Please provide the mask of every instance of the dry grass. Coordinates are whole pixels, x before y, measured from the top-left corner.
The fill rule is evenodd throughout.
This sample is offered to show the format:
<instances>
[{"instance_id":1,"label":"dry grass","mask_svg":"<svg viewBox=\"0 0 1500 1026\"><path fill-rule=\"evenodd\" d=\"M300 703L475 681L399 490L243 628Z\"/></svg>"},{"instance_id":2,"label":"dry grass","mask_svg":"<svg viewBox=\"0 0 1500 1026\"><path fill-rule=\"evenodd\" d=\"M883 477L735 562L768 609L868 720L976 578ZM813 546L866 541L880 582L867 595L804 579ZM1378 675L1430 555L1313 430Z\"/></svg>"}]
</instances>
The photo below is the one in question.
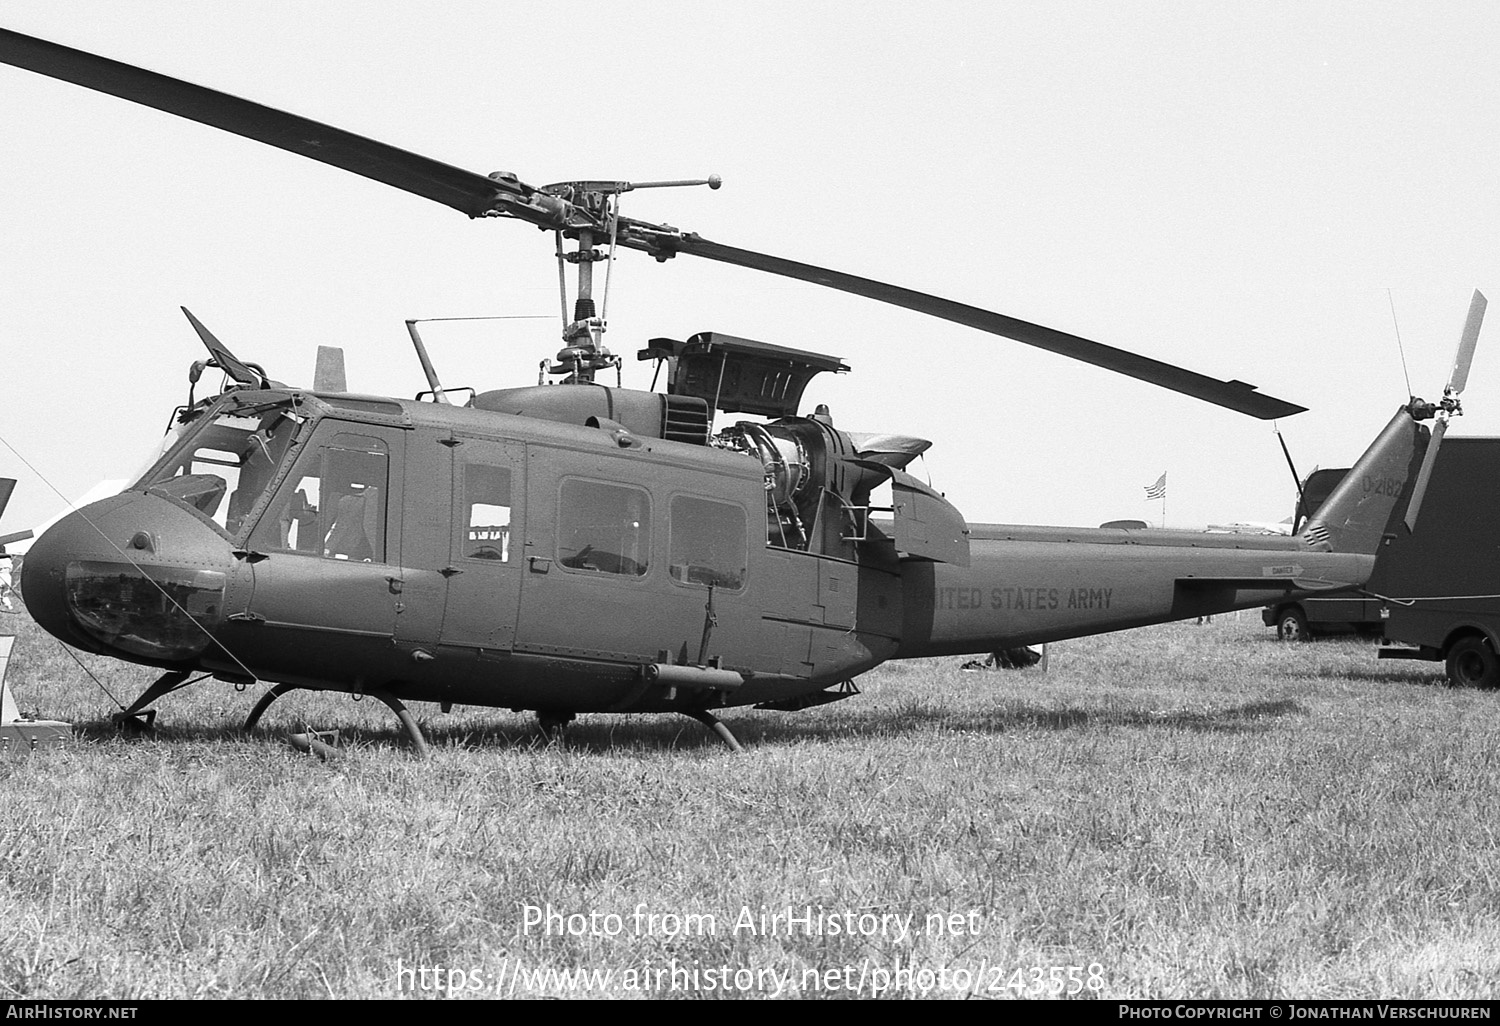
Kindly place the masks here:
<instances>
[{"instance_id":1,"label":"dry grass","mask_svg":"<svg viewBox=\"0 0 1500 1026\"><path fill-rule=\"evenodd\" d=\"M864 696L801 714L737 711L727 715L749 752L736 758L685 717L582 717L562 744L544 745L525 716L418 706L435 753L425 763L410 759L385 708L339 696L291 695L274 707L259 738L237 733L254 696L211 681L165 699L154 738L121 738L104 726L109 701L24 615L4 618L20 637L11 675L23 709L77 722L83 736L69 748L0 760L0 997L387 997L402 993L588 994L716 997L781 993L982 996L1035 995L1052 966L1061 989L1113 997L1492 997L1500 991L1500 875L1493 810L1500 795L1500 695L1448 689L1427 664L1377 662L1367 641L1282 645L1250 614L1200 627L1182 623L1054 646L1050 671L964 673L956 659L892 665L861 678ZM910 935L807 934L778 920L767 933L732 929L741 913L788 909L912 917ZM300 723L340 731L347 757L326 765L290 749L277 735ZM106 687L128 702L151 676L147 672L87 658ZM527 905L595 919L581 931L527 925ZM539 972L592 972L581 982Z\"/></svg>"}]
</instances>

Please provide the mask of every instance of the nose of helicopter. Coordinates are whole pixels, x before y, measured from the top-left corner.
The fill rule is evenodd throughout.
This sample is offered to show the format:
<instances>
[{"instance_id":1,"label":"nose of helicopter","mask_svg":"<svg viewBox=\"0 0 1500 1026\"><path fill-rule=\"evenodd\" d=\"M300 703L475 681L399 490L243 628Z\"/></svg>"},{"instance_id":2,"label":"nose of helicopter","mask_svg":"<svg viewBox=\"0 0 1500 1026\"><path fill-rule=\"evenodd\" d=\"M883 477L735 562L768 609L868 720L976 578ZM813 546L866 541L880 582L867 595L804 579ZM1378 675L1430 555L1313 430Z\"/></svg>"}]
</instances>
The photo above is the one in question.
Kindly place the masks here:
<instances>
[{"instance_id":1,"label":"nose of helicopter","mask_svg":"<svg viewBox=\"0 0 1500 1026\"><path fill-rule=\"evenodd\" d=\"M211 631L222 619L224 594L231 567L230 543L192 511L161 496L128 491L72 512L42 534L27 553L22 567L22 595L29 612L41 627L70 645L127 659L160 663L180 662L201 653L212 640Z\"/></svg>"}]
</instances>

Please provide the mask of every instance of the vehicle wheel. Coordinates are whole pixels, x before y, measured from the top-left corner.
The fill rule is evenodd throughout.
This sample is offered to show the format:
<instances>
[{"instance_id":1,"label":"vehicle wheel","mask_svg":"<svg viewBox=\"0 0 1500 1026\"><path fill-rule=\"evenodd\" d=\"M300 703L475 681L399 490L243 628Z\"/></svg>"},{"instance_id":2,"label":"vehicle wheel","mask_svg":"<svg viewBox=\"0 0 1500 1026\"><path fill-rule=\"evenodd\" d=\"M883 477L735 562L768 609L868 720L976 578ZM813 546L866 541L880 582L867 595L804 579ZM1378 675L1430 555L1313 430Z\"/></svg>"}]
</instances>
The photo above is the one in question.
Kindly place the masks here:
<instances>
[{"instance_id":1,"label":"vehicle wheel","mask_svg":"<svg viewBox=\"0 0 1500 1026\"><path fill-rule=\"evenodd\" d=\"M1493 689L1500 686L1500 659L1484 637L1475 635L1466 635L1452 645L1447 658L1447 675L1451 682L1459 686Z\"/></svg>"},{"instance_id":2,"label":"vehicle wheel","mask_svg":"<svg viewBox=\"0 0 1500 1026\"><path fill-rule=\"evenodd\" d=\"M1311 634L1305 617L1300 607L1293 606L1282 609L1278 617L1277 628L1278 639L1285 641L1306 641L1311 640Z\"/></svg>"}]
</instances>

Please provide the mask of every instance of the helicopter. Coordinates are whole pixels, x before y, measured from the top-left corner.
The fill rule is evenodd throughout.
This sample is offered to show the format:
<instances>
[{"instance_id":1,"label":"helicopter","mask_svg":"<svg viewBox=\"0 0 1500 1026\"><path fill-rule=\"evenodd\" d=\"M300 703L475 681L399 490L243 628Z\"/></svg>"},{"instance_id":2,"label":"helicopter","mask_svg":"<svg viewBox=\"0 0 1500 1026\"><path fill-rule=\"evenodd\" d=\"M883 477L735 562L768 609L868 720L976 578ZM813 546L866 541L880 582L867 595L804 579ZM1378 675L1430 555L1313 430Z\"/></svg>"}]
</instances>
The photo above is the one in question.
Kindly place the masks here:
<instances>
[{"instance_id":1,"label":"helicopter","mask_svg":"<svg viewBox=\"0 0 1500 1026\"><path fill-rule=\"evenodd\" d=\"M717 711L736 706L795 712L858 695L857 676L888 660L976 654L1261 605L1288 595L1360 586L1428 445L1424 421L1460 413L1456 398L1405 403L1297 537L975 524L906 468L932 443L909 435L842 430L824 405L802 413L802 394L815 375L849 371L842 358L717 332L651 340L636 354L666 379L663 391L624 388L601 380L624 361L605 347L593 266L629 249L662 261L693 257L820 285L1021 342L1266 420L1303 411L1238 380L1224 381L1038 324L852 274L722 244L674 227L622 216L619 197L636 189L720 185L719 178L644 182L581 180L534 187L508 171L481 175L216 90L2 28L0 62L156 108L352 172L478 218L518 220L555 235L559 269L575 266L575 298L559 351L542 364L537 383L472 392L462 404L443 386L414 321L407 324L428 387L411 399L349 393L330 377L307 389L283 384L236 354L190 311L183 311L209 355L189 372L222 371L223 390L180 406L159 457L121 493L76 510L37 538L24 565L22 595L38 625L72 646L163 671L117 719L147 718L158 698L206 678L263 689L245 724L251 730L277 698L301 688L373 696L394 710L418 750L426 744L406 701L534 711L549 732L582 713L685 713L739 749ZM1470 357L1484 307L1478 294L1463 341Z\"/></svg>"}]
</instances>

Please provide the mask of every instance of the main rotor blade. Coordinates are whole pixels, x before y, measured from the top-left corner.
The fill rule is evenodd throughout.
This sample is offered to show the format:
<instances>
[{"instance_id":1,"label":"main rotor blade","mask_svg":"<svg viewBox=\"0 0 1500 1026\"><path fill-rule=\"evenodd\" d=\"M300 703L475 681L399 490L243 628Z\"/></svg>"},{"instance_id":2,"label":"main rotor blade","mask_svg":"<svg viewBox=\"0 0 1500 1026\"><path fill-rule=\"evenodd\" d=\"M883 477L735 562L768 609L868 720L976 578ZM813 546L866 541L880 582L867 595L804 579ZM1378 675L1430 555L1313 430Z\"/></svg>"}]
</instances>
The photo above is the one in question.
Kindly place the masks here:
<instances>
[{"instance_id":1,"label":"main rotor blade","mask_svg":"<svg viewBox=\"0 0 1500 1026\"><path fill-rule=\"evenodd\" d=\"M1225 381L1057 330L953 301L837 271L715 243L696 235L643 235L637 238L621 238L621 244L651 252L684 253L810 282L959 323L1113 371L1263 419L1281 418L1303 412L1306 408L1256 392L1255 386L1237 380Z\"/></svg>"},{"instance_id":2,"label":"main rotor blade","mask_svg":"<svg viewBox=\"0 0 1500 1026\"><path fill-rule=\"evenodd\" d=\"M0 29L0 61L174 114L340 168L448 206L475 217L491 214L514 217L549 228L568 228L568 205L510 177L487 177L308 119L128 64L5 29ZM1256 392L1255 387L1237 380L1223 381L1074 335L938 297L836 271L714 243L696 235L622 218L620 244L662 257L679 252L811 282L976 328L1158 385L1265 420L1300 413L1306 408Z\"/></svg>"},{"instance_id":3,"label":"main rotor blade","mask_svg":"<svg viewBox=\"0 0 1500 1026\"><path fill-rule=\"evenodd\" d=\"M1440 417L1433 426L1425 456L1414 485L1405 516L1405 523L1409 532L1414 530L1422 503L1435 463L1437 454L1449 423L1447 417Z\"/></svg>"},{"instance_id":4,"label":"main rotor blade","mask_svg":"<svg viewBox=\"0 0 1500 1026\"><path fill-rule=\"evenodd\" d=\"M327 125L162 74L6 29L0 29L0 62L99 91L214 127L334 166L455 208L473 217L494 211L499 197L524 199L531 193L529 187L480 175Z\"/></svg>"},{"instance_id":5,"label":"main rotor blade","mask_svg":"<svg viewBox=\"0 0 1500 1026\"><path fill-rule=\"evenodd\" d=\"M1487 299L1477 288L1473 295L1446 393L1456 395L1462 392L1466 384L1487 304Z\"/></svg>"}]
</instances>

